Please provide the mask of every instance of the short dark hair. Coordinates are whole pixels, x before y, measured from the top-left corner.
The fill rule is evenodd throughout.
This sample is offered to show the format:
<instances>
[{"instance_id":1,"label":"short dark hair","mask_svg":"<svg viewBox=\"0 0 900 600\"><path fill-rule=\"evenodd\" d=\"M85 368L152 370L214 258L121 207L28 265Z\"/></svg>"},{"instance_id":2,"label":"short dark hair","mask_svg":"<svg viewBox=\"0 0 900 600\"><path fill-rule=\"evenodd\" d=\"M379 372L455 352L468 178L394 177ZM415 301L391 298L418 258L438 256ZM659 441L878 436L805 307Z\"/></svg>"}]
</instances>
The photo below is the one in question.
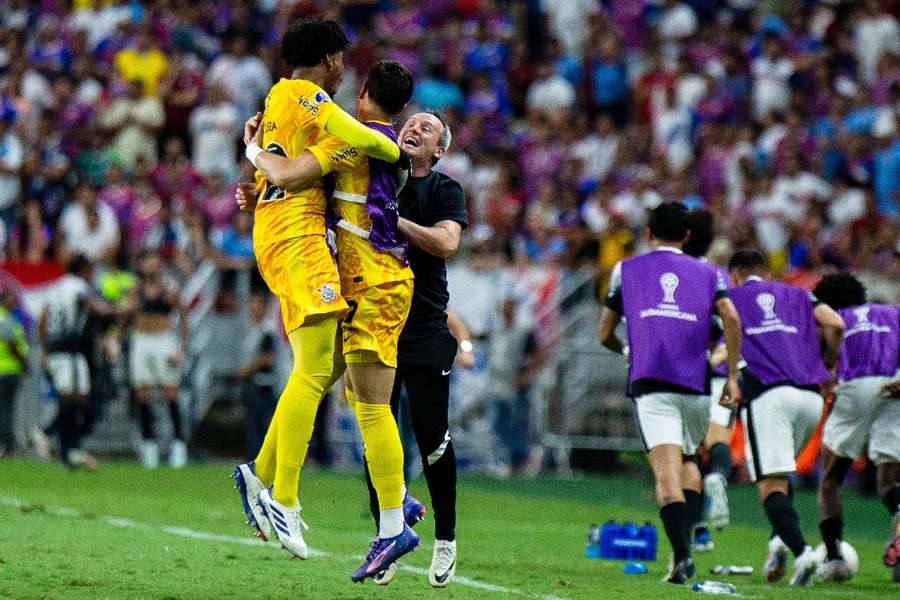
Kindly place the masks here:
<instances>
[{"instance_id":1,"label":"short dark hair","mask_svg":"<svg viewBox=\"0 0 900 600\"><path fill-rule=\"evenodd\" d=\"M684 253L690 256L697 257L702 257L706 255L714 239L713 216L709 210L705 209L695 209L688 214L688 226L690 233L690 237L683 247Z\"/></svg>"},{"instance_id":2,"label":"short dark hair","mask_svg":"<svg viewBox=\"0 0 900 600\"><path fill-rule=\"evenodd\" d=\"M329 55L345 51L350 45L349 40L338 22L330 19L314 18L302 18L292 23L284 32L281 45L281 57L290 67L311 67L317 65Z\"/></svg>"},{"instance_id":3,"label":"short dark hair","mask_svg":"<svg viewBox=\"0 0 900 600\"><path fill-rule=\"evenodd\" d=\"M728 265L729 270L741 269L746 270L754 270L765 269L766 265L766 258L758 249L742 249L735 252L730 259Z\"/></svg>"},{"instance_id":4,"label":"short dark hair","mask_svg":"<svg viewBox=\"0 0 900 600\"><path fill-rule=\"evenodd\" d=\"M375 63L369 71L365 85L371 99L386 112L391 116L398 114L403 110L412 95L413 89L413 79L411 74L406 68L396 61L382 60Z\"/></svg>"},{"instance_id":5,"label":"short dark hair","mask_svg":"<svg viewBox=\"0 0 900 600\"><path fill-rule=\"evenodd\" d=\"M91 266L90 260L82 254L76 254L71 258L66 266L66 272L75 275L79 275L86 272Z\"/></svg>"},{"instance_id":6,"label":"short dark hair","mask_svg":"<svg viewBox=\"0 0 900 600\"><path fill-rule=\"evenodd\" d=\"M865 304L867 300L867 295L865 287L857 278L848 272L841 272L824 276L812 291L817 299L836 310L842 308Z\"/></svg>"},{"instance_id":7,"label":"short dark hair","mask_svg":"<svg viewBox=\"0 0 900 600\"><path fill-rule=\"evenodd\" d=\"M688 222L688 210L685 205L679 202L664 202L651 211L648 224L650 232L656 239L666 242L682 242L689 231Z\"/></svg>"}]
</instances>

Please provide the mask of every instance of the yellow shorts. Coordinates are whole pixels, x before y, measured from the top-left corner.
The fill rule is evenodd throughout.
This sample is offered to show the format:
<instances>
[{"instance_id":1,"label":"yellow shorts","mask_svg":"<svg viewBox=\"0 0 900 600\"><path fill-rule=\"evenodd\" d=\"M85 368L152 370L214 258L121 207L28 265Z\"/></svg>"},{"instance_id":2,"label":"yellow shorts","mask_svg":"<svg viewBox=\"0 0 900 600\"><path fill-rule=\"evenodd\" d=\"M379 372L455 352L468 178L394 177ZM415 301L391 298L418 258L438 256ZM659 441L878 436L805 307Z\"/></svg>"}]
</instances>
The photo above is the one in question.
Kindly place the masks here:
<instances>
[{"instance_id":1,"label":"yellow shorts","mask_svg":"<svg viewBox=\"0 0 900 600\"><path fill-rule=\"evenodd\" d=\"M400 281L389 282L347 295L347 299L350 309L342 323L343 352L347 363L373 362L376 356L379 361L388 366L396 368L398 340L407 318L411 305L414 280L408 279Z\"/></svg>"},{"instance_id":2,"label":"yellow shorts","mask_svg":"<svg viewBox=\"0 0 900 600\"><path fill-rule=\"evenodd\" d=\"M301 326L310 315L337 313L341 316L349 307L341 294L340 279L335 262L330 252L324 235L308 235L275 242L254 249L260 273L270 289L279 298L285 330L289 333Z\"/></svg>"}]
</instances>

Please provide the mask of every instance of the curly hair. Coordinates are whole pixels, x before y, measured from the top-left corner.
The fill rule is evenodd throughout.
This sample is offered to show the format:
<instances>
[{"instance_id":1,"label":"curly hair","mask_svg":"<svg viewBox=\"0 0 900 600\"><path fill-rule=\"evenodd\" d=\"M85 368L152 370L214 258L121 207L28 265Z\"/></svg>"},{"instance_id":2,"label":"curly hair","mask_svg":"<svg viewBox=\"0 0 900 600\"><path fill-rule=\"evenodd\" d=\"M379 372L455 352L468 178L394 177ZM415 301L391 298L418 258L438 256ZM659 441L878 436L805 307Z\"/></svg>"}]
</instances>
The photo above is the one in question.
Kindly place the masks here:
<instances>
[{"instance_id":1,"label":"curly hair","mask_svg":"<svg viewBox=\"0 0 900 600\"><path fill-rule=\"evenodd\" d=\"M848 272L841 272L824 276L812 291L817 299L836 310L843 308L865 304L867 297L866 289L858 279Z\"/></svg>"},{"instance_id":2,"label":"curly hair","mask_svg":"<svg viewBox=\"0 0 900 600\"><path fill-rule=\"evenodd\" d=\"M291 67L311 67L317 65L329 55L345 51L350 45L349 40L338 22L330 19L312 18L303 18L294 22L285 30L281 45L281 58Z\"/></svg>"}]
</instances>

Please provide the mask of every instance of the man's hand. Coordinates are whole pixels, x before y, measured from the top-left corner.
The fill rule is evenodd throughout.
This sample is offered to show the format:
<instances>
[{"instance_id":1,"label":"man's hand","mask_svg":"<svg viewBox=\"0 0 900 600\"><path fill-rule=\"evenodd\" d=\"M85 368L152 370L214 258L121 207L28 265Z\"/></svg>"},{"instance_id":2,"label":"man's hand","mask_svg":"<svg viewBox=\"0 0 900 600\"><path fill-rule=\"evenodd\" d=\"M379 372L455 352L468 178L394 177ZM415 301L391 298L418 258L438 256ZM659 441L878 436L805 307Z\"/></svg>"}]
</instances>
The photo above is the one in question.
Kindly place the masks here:
<instances>
[{"instance_id":1,"label":"man's hand","mask_svg":"<svg viewBox=\"0 0 900 600\"><path fill-rule=\"evenodd\" d=\"M727 346L723 343L717 346L712 352L709 359L709 364L714 367L716 367L724 363L727 359Z\"/></svg>"},{"instance_id":2,"label":"man's hand","mask_svg":"<svg viewBox=\"0 0 900 600\"><path fill-rule=\"evenodd\" d=\"M235 199L241 211L251 212L255 210L258 198L256 191L256 187L254 183L239 183L235 192Z\"/></svg>"},{"instance_id":3,"label":"man's hand","mask_svg":"<svg viewBox=\"0 0 900 600\"><path fill-rule=\"evenodd\" d=\"M880 393L883 397L897 399L895 398L900 398L900 379L889 382L880 388Z\"/></svg>"},{"instance_id":4,"label":"man's hand","mask_svg":"<svg viewBox=\"0 0 900 600\"><path fill-rule=\"evenodd\" d=\"M261 130L260 124L261 125L263 116L261 112L257 112L256 115L246 121L244 127L244 135L243 139L246 146L255 141L259 141L254 139Z\"/></svg>"},{"instance_id":5,"label":"man's hand","mask_svg":"<svg viewBox=\"0 0 900 600\"><path fill-rule=\"evenodd\" d=\"M741 398L740 388L738 383L737 376L729 376L723 388L721 397L719 401L720 406L731 409L738 405Z\"/></svg>"},{"instance_id":6,"label":"man's hand","mask_svg":"<svg viewBox=\"0 0 900 600\"><path fill-rule=\"evenodd\" d=\"M475 357L473 352L460 351L456 357L456 364L461 368L468 369L474 367L475 363Z\"/></svg>"}]
</instances>

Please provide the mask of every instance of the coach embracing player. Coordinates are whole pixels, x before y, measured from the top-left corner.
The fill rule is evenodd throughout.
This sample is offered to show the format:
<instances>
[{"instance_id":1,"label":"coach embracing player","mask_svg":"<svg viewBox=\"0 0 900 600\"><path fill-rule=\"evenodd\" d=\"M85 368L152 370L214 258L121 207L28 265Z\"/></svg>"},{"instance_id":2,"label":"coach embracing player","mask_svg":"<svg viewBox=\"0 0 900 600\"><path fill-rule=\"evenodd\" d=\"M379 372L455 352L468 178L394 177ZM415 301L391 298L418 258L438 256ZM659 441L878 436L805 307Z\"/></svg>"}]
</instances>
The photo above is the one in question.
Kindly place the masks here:
<instances>
[{"instance_id":1,"label":"coach embracing player","mask_svg":"<svg viewBox=\"0 0 900 600\"><path fill-rule=\"evenodd\" d=\"M415 277L414 291L410 313L399 340L397 369L391 404L396 416L401 386L406 387L412 424L421 458L435 518L435 543L428 577L432 586L443 587L448 584L456 568L456 460L448 425L449 375L459 346L447 325L448 292L445 261L456 252L462 231L467 225L467 213L460 183L432 169L450 145L451 131L444 119L434 111L412 114L397 137L401 148L410 158L413 171L399 197L399 231L409 242L409 261ZM386 584L394 577L394 565L374 579L377 583ZM378 516L376 496L369 484L373 515Z\"/></svg>"}]
</instances>

